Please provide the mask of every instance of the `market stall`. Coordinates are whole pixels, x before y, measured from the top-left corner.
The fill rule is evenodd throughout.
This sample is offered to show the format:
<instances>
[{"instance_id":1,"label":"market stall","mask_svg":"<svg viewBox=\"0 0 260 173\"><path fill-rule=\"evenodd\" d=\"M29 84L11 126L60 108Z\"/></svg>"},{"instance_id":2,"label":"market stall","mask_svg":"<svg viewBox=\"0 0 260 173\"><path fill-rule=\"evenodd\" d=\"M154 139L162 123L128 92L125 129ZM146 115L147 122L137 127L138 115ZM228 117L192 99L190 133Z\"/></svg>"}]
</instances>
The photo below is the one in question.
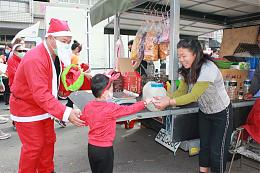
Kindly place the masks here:
<instances>
[{"instance_id":1,"label":"market stall","mask_svg":"<svg viewBox=\"0 0 260 173\"><path fill-rule=\"evenodd\" d=\"M260 8L258 3L254 4L254 1L246 1L242 0L236 1L210 0L205 2L189 0L185 1L148 1L144 0L134 1L122 1L118 4L112 0L110 1L100 1L90 10L91 23L94 25L107 18L116 15L105 28L105 33L110 34L114 33L116 40L120 34L135 34L147 20L161 21L163 14L169 14L168 20L169 22L169 66L170 64L168 77L172 84L174 84L178 78L177 68L178 69L176 46L180 36L189 36L196 37L205 33L225 28L253 25L259 24ZM160 126L166 128L166 132L164 136L160 141L168 141L163 145L175 152L175 148L179 145L179 141L187 140L196 138L196 134L192 137L188 138L187 132L184 136L180 137L181 140L176 140L176 128L174 132L174 123L179 115L186 115L184 118L194 117L198 109L196 106L191 108L186 107L156 112L144 112L134 115L133 115L121 120L152 118L150 117L167 116L165 123ZM234 109L237 119L234 120L238 126L242 124L253 103L254 102L242 101L238 102L234 101ZM171 146L173 145L168 142L177 142L174 149ZM171 88L175 90L175 85ZM149 61L154 59L148 59ZM181 127L183 131L183 126Z\"/></svg>"}]
</instances>

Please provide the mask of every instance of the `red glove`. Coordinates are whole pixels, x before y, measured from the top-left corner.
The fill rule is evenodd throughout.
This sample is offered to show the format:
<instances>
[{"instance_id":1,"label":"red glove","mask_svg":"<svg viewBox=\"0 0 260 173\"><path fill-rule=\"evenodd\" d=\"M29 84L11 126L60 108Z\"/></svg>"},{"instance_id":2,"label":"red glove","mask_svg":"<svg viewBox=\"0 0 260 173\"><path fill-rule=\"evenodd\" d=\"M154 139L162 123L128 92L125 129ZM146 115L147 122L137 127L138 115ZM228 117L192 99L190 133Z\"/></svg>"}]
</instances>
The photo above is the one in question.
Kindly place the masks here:
<instances>
[{"instance_id":1,"label":"red glove","mask_svg":"<svg viewBox=\"0 0 260 173\"><path fill-rule=\"evenodd\" d=\"M83 62L80 66L83 71L84 72L89 70L89 65L84 63Z\"/></svg>"}]
</instances>

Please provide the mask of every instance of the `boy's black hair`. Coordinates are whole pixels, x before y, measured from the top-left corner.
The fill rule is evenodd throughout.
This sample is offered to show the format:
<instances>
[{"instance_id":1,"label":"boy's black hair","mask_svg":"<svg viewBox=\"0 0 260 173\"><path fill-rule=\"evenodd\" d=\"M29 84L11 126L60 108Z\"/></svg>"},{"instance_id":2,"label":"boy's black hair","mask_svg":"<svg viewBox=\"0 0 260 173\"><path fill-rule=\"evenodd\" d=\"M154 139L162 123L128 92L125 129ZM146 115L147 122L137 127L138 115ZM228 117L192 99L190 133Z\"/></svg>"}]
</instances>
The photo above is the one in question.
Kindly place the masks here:
<instances>
[{"instance_id":1,"label":"boy's black hair","mask_svg":"<svg viewBox=\"0 0 260 173\"><path fill-rule=\"evenodd\" d=\"M100 98L102 94L103 91L108 84L109 83L109 79L106 75L102 74L97 74L92 78L91 85L91 89L93 94L96 98Z\"/></svg>"}]
</instances>

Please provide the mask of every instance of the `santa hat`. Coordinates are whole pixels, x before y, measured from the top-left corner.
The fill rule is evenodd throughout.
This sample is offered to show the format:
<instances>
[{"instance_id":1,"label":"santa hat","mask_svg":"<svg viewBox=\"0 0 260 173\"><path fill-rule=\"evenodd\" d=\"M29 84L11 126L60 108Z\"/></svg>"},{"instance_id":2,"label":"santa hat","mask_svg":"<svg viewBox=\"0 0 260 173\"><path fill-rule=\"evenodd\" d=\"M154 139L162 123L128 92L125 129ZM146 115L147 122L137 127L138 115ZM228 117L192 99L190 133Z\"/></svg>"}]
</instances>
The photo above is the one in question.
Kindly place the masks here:
<instances>
[{"instance_id":1,"label":"santa hat","mask_svg":"<svg viewBox=\"0 0 260 173\"><path fill-rule=\"evenodd\" d=\"M57 19L52 18L50 21L49 29L45 36L45 37L49 37L47 36L51 35L56 37L57 36L72 36L72 34L68 25L67 21L65 21Z\"/></svg>"}]
</instances>

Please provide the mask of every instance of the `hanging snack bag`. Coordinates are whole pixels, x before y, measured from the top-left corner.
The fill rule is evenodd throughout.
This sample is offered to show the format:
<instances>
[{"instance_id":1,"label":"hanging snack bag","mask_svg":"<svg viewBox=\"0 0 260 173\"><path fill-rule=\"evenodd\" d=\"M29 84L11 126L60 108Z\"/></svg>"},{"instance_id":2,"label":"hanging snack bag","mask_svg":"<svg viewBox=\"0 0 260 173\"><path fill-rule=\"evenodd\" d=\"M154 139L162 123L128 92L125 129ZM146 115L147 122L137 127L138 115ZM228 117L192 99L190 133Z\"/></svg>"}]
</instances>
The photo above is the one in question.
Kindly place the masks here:
<instances>
[{"instance_id":1,"label":"hanging snack bag","mask_svg":"<svg viewBox=\"0 0 260 173\"><path fill-rule=\"evenodd\" d=\"M144 60L147 61L157 61L158 59L158 44L154 42L157 38L157 33L156 28L154 23L151 27L150 31L148 31L145 38L144 51Z\"/></svg>"},{"instance_id":2,"label":"hanging snack bag","mask_svg":"<svg viewBox=\"0 0 260 173\"><path fill-rule=\"evenodd\" d=\"M141 42L143 35L143 26L141 26L141 27L138 31L134 40L133 43L131 50L130 57L131 60L136 60L138 59L138 55Z\"/></svg>"}]
</instances>

